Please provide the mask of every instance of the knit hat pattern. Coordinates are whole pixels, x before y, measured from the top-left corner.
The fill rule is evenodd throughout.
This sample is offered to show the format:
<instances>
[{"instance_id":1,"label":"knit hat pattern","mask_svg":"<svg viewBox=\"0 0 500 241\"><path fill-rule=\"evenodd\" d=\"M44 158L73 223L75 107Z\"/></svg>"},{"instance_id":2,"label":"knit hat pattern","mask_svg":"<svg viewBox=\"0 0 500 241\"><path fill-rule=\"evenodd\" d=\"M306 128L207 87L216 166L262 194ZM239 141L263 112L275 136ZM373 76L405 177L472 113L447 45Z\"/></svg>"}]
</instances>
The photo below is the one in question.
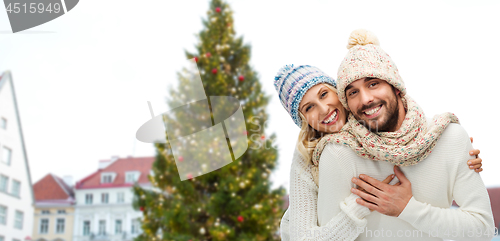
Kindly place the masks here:
<instances>
[{"instance_id":1,"label":"knit hat pattern","mask_svg":"<svg viewBox=\"0 0 500 241\"><path fill-rule=\"evenodd\" d=\"M348 85L357 80L363 78L368 77L381 79L386 81L400 91L402 98L406 93L406 89L403 81L395 64L389 55L379 46L379 42L376 36L372 33L363 29L359 29L352 32L349 38L347 47L349 50L347 54L344 58L338 70L338 77L337 81L338 85L338 95L339 99L345 108L349 110L345 93L345 89Z\"/></svg>"},{"instance_id":2,"label":"knit hat pattern","mask_svg":"<svg viewBox=\"0 0 500 241\"><path fill-rule=\"evenodd\" d=\"M290 115L295 124L300 128L302 124L298 111L299 104L307 91L314 86L321 83L327 83L336 87L335 80L316 67L305 65L296 66L292 65L286 65L279 70L275 77L274 85L283 106Z\"/></svg>"}]
</instances>

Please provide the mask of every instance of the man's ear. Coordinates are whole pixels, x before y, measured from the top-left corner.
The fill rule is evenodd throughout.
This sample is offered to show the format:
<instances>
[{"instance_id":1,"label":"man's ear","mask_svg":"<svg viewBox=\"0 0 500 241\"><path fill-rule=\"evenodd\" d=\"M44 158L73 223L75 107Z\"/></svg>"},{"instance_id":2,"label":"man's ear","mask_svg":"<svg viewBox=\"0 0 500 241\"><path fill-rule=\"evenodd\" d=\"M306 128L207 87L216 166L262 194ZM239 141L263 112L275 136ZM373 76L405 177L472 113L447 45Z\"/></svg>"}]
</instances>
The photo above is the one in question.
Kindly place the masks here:
<instances>
[{"instance_id":1,"label":"man's ear","mask_svg":"<svg viewBox=\"0 0 500 241\"><path fill-rule=\"evenodd\" d=\"M395 88L395 94L400 98L401 98L401 94L400 96L401 91L400 90Z\"/></svg>"},{"instance_id":2,"label":"man's ear","mask_svg":"<svg viewBox=\"0 0 500 241\"><path fill-rule=\"evenodd\" d=\"M391 85L393 92L396 96L401 97L400 95L401 91L395 87Z\"/></svg>"}]
</instances>

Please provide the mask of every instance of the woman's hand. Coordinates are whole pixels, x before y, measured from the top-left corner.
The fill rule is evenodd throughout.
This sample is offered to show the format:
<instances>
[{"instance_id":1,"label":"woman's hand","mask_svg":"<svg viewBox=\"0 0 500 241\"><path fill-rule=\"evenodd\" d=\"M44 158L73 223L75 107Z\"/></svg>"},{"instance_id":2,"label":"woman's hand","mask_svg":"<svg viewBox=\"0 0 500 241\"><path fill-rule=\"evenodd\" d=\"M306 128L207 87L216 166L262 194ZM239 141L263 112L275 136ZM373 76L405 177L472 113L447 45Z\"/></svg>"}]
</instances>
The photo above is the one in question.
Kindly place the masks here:
<instances>
[{"instance_id":1,"label":"woman's hand","mask_svg":"<svg viewBox=\"0 0 500 241\"><path fill-rule=\"evenodd\" d=\"M394 174L390 174L392 175L389 175L386 179L382 181L382 183L389 184L393 179L395 177ZM367 193L369 193L365 191L363 187L358 186L357 189L362 192ZM393 185L397 186L395 185L399 186L401 183L399 182ZM374 211L375 210L369 209L370 211ZM367 201L366 199L365 201Z\"/></svg>"},{"instance_id":2,"label":"woman's hand","mask_svg":"<svg viewBox=\"0 0 500 241\"><path fill-rule=\"evenodd\" d=\"M469 154L472 156L475 156L476 158L472 160L470 160L466 163L468 164L470 169L474 169L476 173L477 171L478 173L484 170L482 168L482 159L478 157L478 155L480 152L480 150L478 149L473 149L475 150L471 150ZM473 139L474 138L470 137L471 143L473 143Z\"/></svg>"},{"instance_id":3,"label":"woman's hand","mask_svg":"<svg viewBox=\"0 0 500 241\"><path fill-rule=\"evenodd\" d=\"M352 187L351 192L361 197L361 199L356 199L357 203L370 209L389 216L398 217L399 215L404 209L409 201L412 197L411 184L398 167L394 166L394 171L400 182L400 185L389 185L363 174L359 176L362 180L355 178L352 179L353 182L365 190L361 191Z\"/></svg>"}]
</instances>

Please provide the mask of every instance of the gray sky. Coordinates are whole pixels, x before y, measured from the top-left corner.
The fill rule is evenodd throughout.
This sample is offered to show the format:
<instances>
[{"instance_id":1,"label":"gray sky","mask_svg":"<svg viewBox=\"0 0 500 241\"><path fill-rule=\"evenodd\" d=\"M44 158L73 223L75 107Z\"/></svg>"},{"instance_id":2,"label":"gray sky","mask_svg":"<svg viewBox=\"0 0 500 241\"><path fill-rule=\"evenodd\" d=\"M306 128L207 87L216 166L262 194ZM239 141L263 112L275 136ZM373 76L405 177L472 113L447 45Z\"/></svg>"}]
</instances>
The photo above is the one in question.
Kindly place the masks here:
<instances>
[{"instance_id":1,"label":"gray sky","mask_svg":"<svg viewBox=\"0 0 500 241\"><path fill-rule=\"evenodd\" d=\"M108 159L113 155L126 156L149 156L155 154L152 145L134 140L138 128L151 117L146 101L151 101L156 114L166 111L165 98L168 86L177 83L176 72L186 65L183 49L193 50L197 39L195 35L202 27L201 18L207 15L208 1L152 1L84 0L68 13L50 22L23 32L12 34L6 12L0 12L0 71L11 70L16 88L33 181L37 181L49 172L59 176L72 175L75 182L96 171L99 160ZM474 146L480 149L485 170L481 174L486 186L499 186L500 159L494 153L500 133L497 121L500 116L493 108L500 90L498 32L500 1L419 1L411 4L401 1L353 1L342 3L331 1L258 1L231 0L237 34L252 46L251 66L258 72L265 91L273 96L267 112L271 114L266 131L277 133L279 150L279 168L273 173L274 187L283 184L287 189L292 155L299 129L294 124L280 103L273 86L274 76L280 67L286 64L308 64L318 67L336 78L336 71L345 54L348 35L354 29L365 28L375 33L379 39L382 47L396 62L409 94L418 102L429 118L443 112L454 112L470 136L475 137Z\"/></svg>"}]
</instances>

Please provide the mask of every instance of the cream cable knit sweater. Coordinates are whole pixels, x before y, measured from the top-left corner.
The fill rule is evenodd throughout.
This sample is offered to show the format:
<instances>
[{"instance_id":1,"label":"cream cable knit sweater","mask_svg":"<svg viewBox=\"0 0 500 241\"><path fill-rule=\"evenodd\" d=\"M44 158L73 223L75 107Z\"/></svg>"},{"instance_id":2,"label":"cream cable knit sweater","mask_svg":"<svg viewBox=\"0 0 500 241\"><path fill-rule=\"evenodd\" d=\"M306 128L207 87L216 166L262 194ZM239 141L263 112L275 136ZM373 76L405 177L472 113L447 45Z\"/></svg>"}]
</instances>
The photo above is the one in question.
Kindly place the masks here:
<instances>
[{"instance_id":1,"label":"cream cable knit sweater","mask_svg":"<svg viewBox=\"0 0 500 241\"><path fill-rule=\"evenodd\" d=\"M354 202L356 197L349 189L356 186L350 181L352 177L367 174L379 180L385 179L388 175L393 173L393 165L386 162L372 161L358 157L349 147L332 144L326 146L321 157L319 172L319 188L315 185L306 162L295 153L290 176L290 205L281 222L282 240L441 240L445 239L462 240L492 240L484 234L493 229L494 225L489 197L479 174L468 168L466 161L474 158L467 154L472 148L467 133L459 124L449 124L432 153L424 160L417 165L400 168L411 182L413 196L399 217L390 217L374 211L370 213L368 209ZM461 208L449 209L454 199ZM396 177L390 184L398 182ZM481 229L481 235L476 231Z\"/></svg>"},{"instance_id":2,"label":"cream cable knit sweater","mask_svg":"<svg viewBox=\"0 0 500 241\"><path fill-rule=\"evenodd\" d=\"M461 240L491 240L492 236L483 236L487 232L491 232L494 226L490 200L480 174L469 169L466 161L474 158L467 153L473 149L468 136L460 124L450 124L443 133L431 154L417 165L401 167L402 171L412 184L412 192L413 196L399 217L392 217L373 212L366 216L367 226L356 240L440 240L444 239ZM342 211L337 208L332 208L331 204L339 201L350 194L350 188L355 186L350 179L361 174L366 174L380 180L393 173L393 165L389 163L380 161L371 161L357 156L349 147L338 145L331 145L322 153L319 169L318 219L321 226ZM450 209L453 199L461 207L457 209ZM397 183L396 177L390 184ZM478 235L475 230L481 230Z\"/></svg>"}]
</instances>

